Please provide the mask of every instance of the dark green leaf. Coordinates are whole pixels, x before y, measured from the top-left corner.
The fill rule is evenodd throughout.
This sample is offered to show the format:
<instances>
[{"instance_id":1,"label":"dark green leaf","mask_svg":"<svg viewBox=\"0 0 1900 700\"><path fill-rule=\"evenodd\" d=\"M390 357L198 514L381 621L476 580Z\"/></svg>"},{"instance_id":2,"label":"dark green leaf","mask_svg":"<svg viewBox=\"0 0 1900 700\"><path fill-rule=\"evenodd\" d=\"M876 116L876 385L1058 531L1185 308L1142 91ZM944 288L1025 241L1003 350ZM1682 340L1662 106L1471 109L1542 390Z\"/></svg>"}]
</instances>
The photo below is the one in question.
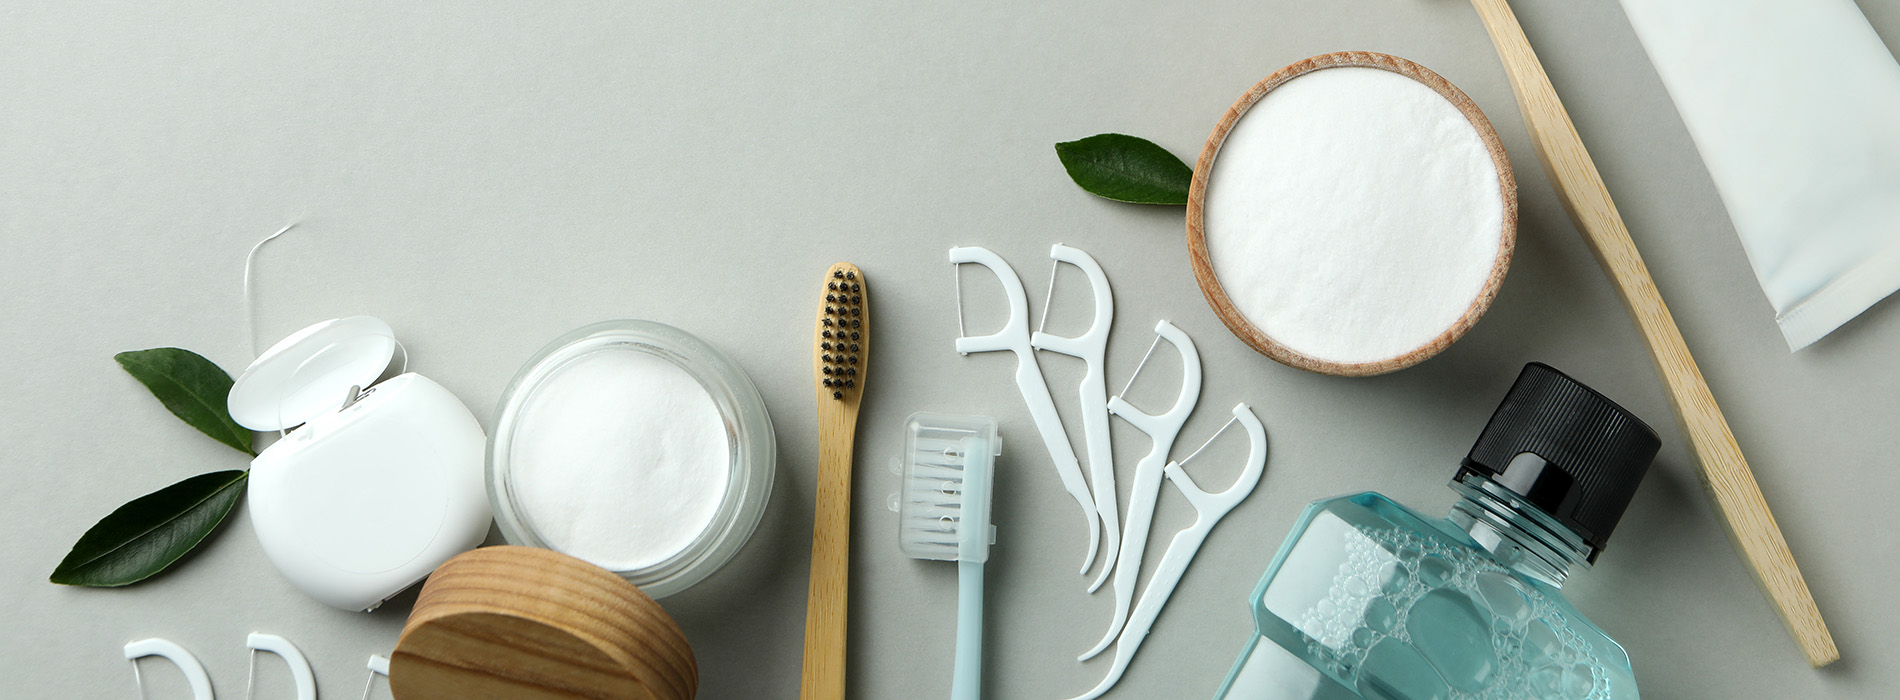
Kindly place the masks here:
<instances>
[{"instance_id":1,"label":"dark green leaf","mask_svg":"<svg viewBox=\"0 0 1900 700\"><path fill-rule=\"evenodd\" d=\"M194 548L227 517L242 494L248 470L228 470L196 475L125 504L94 525L79 540L49 578L55 584L103 587L124 586L159 573Z\"/></svg>"},{"instance_id":2,"label":"dark green leaf","mask_svg":"<svg viewBox=\"0 0 1900 700\"><path fill-rule=\"evenodd\" d=\"M224 370L196 353L178 348L158 348L118 353L115 358L124 369L144 385L177 417L212 438L253 456L251 431L240 426L230 417L227 401L234 381Z\"/></svg>"},{"instance_id":3,"label":"dark green leaf","mask_svg":"<svg viewBox=\"0 0 1900 700\"><path fill-rule=\"evenodd\" d=\"M1154 143L1137 137L1110 133L1056 144L1057 153L1069 176L1087 192L1112 200L1132 203L1186 205L1193 172L1191 168L1171 153Z\"/></svg>"}]
</instances>

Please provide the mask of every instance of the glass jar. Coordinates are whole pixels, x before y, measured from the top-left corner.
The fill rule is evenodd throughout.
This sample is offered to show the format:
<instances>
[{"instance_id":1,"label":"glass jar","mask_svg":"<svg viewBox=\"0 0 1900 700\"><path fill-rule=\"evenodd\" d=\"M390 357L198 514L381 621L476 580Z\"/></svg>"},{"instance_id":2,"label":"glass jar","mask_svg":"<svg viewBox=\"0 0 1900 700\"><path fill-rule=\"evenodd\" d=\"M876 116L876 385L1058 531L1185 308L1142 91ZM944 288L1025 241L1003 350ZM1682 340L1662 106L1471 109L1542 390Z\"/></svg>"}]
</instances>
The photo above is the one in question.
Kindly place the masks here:
<instances>
[{"instance_id":1,"label":"glass jar","mask_svg":"<svg viewBox=\"0 0 1900 700\"><path fill-rule=\"evenodd\" d=\"M763 514L775 472L776 444L771 423L760 394L745 373L723 353L690 333L662 323L637 320L618 320L592 324L557 338L529 360L504 391L489 444L486 482L494 517L508 543L563 550L551 543L546 528L537 528L535 517L551 518L550 512L534 513L518 491L523 461L518 454L525 417L538 402L561 400L542 391L556 378L599 353L641 353L667 361L692 377L709 395L725 431L728 472L724 490L709 522L681 549L656 562L623 570L611 565L606 566L657 599L692 587L731 560L752 534Z\"/></svg>"}]
</instances>

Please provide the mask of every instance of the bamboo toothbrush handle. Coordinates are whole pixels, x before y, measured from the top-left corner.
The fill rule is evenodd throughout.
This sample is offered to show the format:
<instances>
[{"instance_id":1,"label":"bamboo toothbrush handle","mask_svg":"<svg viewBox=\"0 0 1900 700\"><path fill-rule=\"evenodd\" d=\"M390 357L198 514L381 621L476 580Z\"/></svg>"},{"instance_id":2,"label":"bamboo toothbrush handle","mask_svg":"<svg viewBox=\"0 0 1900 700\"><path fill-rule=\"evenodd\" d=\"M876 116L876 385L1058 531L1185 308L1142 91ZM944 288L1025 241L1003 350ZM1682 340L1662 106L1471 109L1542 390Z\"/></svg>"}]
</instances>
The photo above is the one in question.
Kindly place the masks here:
<instances>
[{"instance_id":1,"label":"bamboo toothbrush handle","mask_svg":"<svg viewBox=\"0 0 1900 700\"><path fill-rule=\"evenodd\" d=\"M800 700L841 700L844 696L846 625L847 618L850 491L853 432L851 424L820 418L829 427L821 427L819 472L812 544L802 681Z\"/></svg>"},{"instance_id":2,"label":"bamboo toothbrush handle","mask_svg":"<svg viewBox=\"0 0 1900 700\"><path fill-rule=\"evenodd\" d=\"M800 700L840 700L844 699L852 469L856 425L866 377L870 331L869 296L862 273L850 263L838 263L828 270L814 334L813 363L817 421L819 429L819 457L802 677Z\"/></svg>"},{"instance_id":3,"label":"bamboo toothbrush handle","mask_svg":"<svg viewBox=\"0 0 1900 700\"><path fill-rule=\"evenodd\" d=\"M1472 0L1506 69L1523 116L1549 178L1574 223L1609 276L1640 329L1698 461L1701 478L1718 509L1736 548L1811 665L1817 668L1837 660L1840 656L1807 586L1727 424L1645 266L1592 161L1506 0Z\"/></svg>"}]
</instances>

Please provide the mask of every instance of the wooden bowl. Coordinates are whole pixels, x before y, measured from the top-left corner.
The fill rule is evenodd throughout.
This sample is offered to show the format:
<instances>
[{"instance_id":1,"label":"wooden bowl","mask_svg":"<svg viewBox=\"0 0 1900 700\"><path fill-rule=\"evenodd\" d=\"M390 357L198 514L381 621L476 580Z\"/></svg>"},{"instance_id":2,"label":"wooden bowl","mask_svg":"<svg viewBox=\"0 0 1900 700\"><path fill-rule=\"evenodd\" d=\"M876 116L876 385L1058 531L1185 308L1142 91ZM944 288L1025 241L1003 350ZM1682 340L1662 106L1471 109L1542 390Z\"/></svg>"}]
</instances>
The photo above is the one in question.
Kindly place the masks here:
<instances>
[{"instance_id":1,"label":"wooden bowl","mask_svg":"<svg viewBox=\"0 0 1900 700\"><path fill-rule=\"evenodd\" d=\"M403 700L502 698L516 699L689 700L697 693L697 662L681 630L659 605L620 576L568 555L533 547L501 546L473 550L454 557L437 569L425 584L390 659L389 680L393 697Z\"/></svg>"},{"instance_id":2,"label":"wooden bowl","mask_svg":"<svg viewBox=\"0 0 1900 700\"><path fill-rule=\"evenodd\" d=\"M1401 58L1373 52L1335 52L1295 62L1265 78L1238 99L1217 124L1200 153L1192 180L1187 207L1186 225L1191 264L1199 286L1216 314L1235 335L1264 355L1289 366L1318 373L1341 376L1366 376L1386 373L1414 365L1442 351L1467 332L1493 301L1507 270L1514 248L1517 206L1512 168L1492 125L1465 93L1427 68ZM1308 73L1335 67L1361 67L1387 70L1422 83L1450 101L1475 127L1497 170L1503 207L1499 251L1481 291L1460 318L1435 338L1399 356L1373 361L1348 363L1322 359L1300 353L1275 340L1242 315L1217 279L1206 244L1203 217L1208 180L1224 140L1248 110L1279 85Z\"/></svg>"}]
</instances>

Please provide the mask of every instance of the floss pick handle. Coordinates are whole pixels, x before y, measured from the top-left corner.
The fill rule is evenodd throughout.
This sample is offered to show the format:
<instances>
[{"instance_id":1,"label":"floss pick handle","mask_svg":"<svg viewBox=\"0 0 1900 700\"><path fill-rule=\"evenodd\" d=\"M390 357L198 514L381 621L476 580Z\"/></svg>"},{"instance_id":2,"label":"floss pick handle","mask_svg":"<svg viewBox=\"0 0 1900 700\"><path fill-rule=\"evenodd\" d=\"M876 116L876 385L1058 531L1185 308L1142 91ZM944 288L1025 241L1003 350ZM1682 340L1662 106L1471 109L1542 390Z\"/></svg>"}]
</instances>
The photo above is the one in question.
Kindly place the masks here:
<instances>
[{"instance_id":1,"label":"floss pick handle","mask_svg":"<svg viewBox=\"0 0 1900 700\"><path fill-rule=\"evenodd\" d=\"M1052 459L1065 489L1080 506L1089 535L1089 548L1079 573L1085 574L1095 557L1100 543L1099 514L1082 476L1080 465L1063 427L1031 346L1026 297L1020 279L1006 261L989 249L978 247L956 247L949 250L949 260L954 266L969 262L982 265L996 275L1007 296L1011 316L1001 331L991 335L978 337L957 337L955 346L960 355L974 352L1013 351L1017 358L1016 383ZM959 327L962 327L960 293L958 293Z\"/></svg>"},{"instance_id":2,"label":"floss pick handle","mask_svg":"<svg viewBox=\"0 0 1900 700\"><path fill-rule=\"evenodd\" d=\"M1083 359L1086 368L1078 390L1083 417L1090 483L1104 533L1103 562L1097 578L1087 590L1093 594L1108 580L1118 560L1121 531L1105 386L1105 354L1113 318L1113 299L1106 275L1096 261L1084 251L1058 243L1051 247L1052 266L1049 291L1038 330L1031 337L1032 347ZM1061 262L1072 264L1084 272L1090 284L1094 302L1093 320L1088 331L1074 338L1044 333L1040 326L1045 325L1053 297L1056 272Z\"/></svg>"}]
</instances>

